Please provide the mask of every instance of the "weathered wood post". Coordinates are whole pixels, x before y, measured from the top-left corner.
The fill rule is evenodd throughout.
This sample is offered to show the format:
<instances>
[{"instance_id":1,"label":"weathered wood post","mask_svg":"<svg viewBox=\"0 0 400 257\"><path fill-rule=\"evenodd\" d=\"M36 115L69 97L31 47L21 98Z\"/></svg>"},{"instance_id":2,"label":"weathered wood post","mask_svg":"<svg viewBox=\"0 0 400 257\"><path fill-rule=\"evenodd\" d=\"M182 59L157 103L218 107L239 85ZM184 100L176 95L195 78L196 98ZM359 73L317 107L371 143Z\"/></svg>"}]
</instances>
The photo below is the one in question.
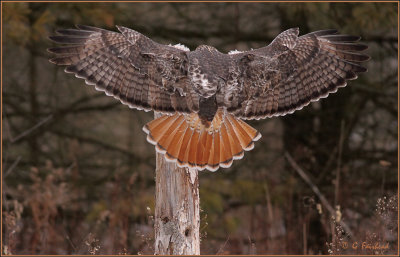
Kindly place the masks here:
<instances>
[{"instance_id":1,"label":"weathered wood post","mask_svg":"<svg viewBox=\"0 0 400 257\"><path fill-rule=\"evenodd\" d=\"M155 217L155 254L164 255L200 255L200 242L199 229L200 225L199 202L199 192L198 171L186 168L180 168L174 163L167 162L162 154L156 152L156 194ZM155 119L162 115L155 112Z\"/></svg>"}]
</instances>

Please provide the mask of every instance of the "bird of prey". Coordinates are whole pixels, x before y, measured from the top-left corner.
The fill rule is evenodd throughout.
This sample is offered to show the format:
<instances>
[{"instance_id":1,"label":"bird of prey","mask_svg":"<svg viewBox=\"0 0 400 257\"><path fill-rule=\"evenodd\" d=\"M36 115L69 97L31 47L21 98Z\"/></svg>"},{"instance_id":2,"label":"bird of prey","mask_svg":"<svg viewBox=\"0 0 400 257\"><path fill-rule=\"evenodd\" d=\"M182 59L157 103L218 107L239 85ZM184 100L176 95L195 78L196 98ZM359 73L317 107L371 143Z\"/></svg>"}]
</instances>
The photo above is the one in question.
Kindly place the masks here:
<instances>
[{"instance_id":1,"label":"bird of prey","mask_svg":"<svg viewBox=\"0 0 400 257\"><path fill-rule=\"evenodd\" d=\"M261 134L242 120L261 119L285 115L301 109L310 103L337 91L338 88L346 86L346 81L356 79L358 74L367 70L359 64L368 60L368 56L361 52L368 47L357 42L361 37L340 34L335 30L322 30L299 36L299 28L291 28L281 33L267 46L242 52L234 50L226 54L209 45L200 45L193 51L182 45L162 45L136 31L125 27L117 26L118 32L78 24L76 29L57 29L57 34L49 39L64 46L47 49L56 55L50 61L55 64L66 66L65 71L85 80L87 84L94 85L96 89L116 98L130 107L140 110L162 112L162 116L146 124L143 129L147 134L147 140L154 145L157 151L164 154L166 160L176 162L178 166L215 171L220 167L230 167L233 161L242 158L245 151L251 150Z\"/></svg>"}]
</instances>

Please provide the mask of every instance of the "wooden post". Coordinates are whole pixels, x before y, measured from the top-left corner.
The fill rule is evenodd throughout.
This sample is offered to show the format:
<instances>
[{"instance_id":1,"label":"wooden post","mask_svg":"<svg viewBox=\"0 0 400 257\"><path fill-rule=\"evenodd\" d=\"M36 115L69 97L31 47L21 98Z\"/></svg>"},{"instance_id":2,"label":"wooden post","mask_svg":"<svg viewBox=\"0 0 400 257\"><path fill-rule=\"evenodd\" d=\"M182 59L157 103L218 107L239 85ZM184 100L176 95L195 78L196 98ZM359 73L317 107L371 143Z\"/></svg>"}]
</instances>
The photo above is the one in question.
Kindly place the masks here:
<instances>
[{"instance_id":1,"label":"wooden post","mask_svg":"<svg viewBox=\"0 0 400 257\"><path fill-rule=\"evenodd\" d=\"M175 163L167 162L162 154L156 152L156 194L155 217L155 254L162 255L200 255L200 238L199 233L200 221L199 206L198 171L186 168L178 168ZM160 117L160 113L155 113L155 118Z\"/></svg>"}]
</instances>

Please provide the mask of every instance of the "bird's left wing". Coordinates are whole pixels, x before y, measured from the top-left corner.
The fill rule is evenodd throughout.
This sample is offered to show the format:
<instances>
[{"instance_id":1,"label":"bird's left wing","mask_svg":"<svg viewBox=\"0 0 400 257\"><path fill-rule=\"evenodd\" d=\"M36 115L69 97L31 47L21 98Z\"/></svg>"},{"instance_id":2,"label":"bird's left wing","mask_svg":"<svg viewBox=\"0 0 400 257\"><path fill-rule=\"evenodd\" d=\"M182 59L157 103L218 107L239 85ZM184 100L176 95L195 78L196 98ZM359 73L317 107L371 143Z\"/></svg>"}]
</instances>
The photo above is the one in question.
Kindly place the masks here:
<instances>
[{"instance_id":1,"label":"bird's left wing","mask_svg":"<svg viewBox=\"0 0 400 257\"><path fill-rule=\"evenodd\" d=\"M62 29L57 31L58 35L49 37L55 42L66 45L48 49L52 53L57 55L49 61L59 65L66 65L65 72L74 73L76 77L83 78L87 84L94 85L97 89L115 97L132 108L158 111L166 113L173 113L178 112L187 113L198 110L198 96L187 84L187 58L186 53L187 49L159 44L133 30L118 26L119 33L89 26L78 25L76 29Z\"/></svg>"},{"instance_id":2,"label":"bird's left wing","mask_svg":"<svg viewBox=\"0 0 400 257\"><path fill-rule=\"evenodd\" d=\"M278 35L271 44L265 47L241 53L236 53L231 55L236 64L231 68L230 76L226 82L224 104L230 112L241 119L259 119L291 113L302 108L311 102L327 96L331 93L336 92L339 87L344 87L347 80L356 79L358 73L367 71L359 63L368 60L369 56L359 53L368 46L357 43L359 37L347 35L338 35L336 30L328 30L318 31L298 37L299 28L294 28L285 31Z\"/></svg>"}]
</instances>

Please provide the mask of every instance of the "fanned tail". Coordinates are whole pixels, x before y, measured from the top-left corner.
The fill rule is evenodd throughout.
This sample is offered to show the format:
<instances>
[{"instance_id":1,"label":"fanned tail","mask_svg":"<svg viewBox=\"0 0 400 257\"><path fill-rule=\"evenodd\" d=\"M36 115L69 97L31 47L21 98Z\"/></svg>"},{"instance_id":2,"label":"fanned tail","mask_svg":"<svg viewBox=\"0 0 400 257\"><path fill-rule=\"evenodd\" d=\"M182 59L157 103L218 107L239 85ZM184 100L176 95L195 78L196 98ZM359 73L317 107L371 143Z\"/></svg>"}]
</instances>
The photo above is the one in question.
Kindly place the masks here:
<instances>
[{"instance_id":1,"label":"fanned tail","mask_svg":"<svg viewBox=\"0 0 400 257\"><path fill-rule=\"evenodd\" d=\"M254 142L260 139L261 135L259 132L244 122L237 119L229 113L219 110L216 114L212 122L204 125L197 114L176 114L171 116L165 115L146 124L143 129L147 134L147 140L154 145L157 151L164 154L167 161L176 162L179 167L195 168L199 170L207 169L211 171L215 171L220 167L227 168L232 165L233 160L240 159L244 157L244 151L251 151L254 147Z\"/></svg>"}]
</instances>

